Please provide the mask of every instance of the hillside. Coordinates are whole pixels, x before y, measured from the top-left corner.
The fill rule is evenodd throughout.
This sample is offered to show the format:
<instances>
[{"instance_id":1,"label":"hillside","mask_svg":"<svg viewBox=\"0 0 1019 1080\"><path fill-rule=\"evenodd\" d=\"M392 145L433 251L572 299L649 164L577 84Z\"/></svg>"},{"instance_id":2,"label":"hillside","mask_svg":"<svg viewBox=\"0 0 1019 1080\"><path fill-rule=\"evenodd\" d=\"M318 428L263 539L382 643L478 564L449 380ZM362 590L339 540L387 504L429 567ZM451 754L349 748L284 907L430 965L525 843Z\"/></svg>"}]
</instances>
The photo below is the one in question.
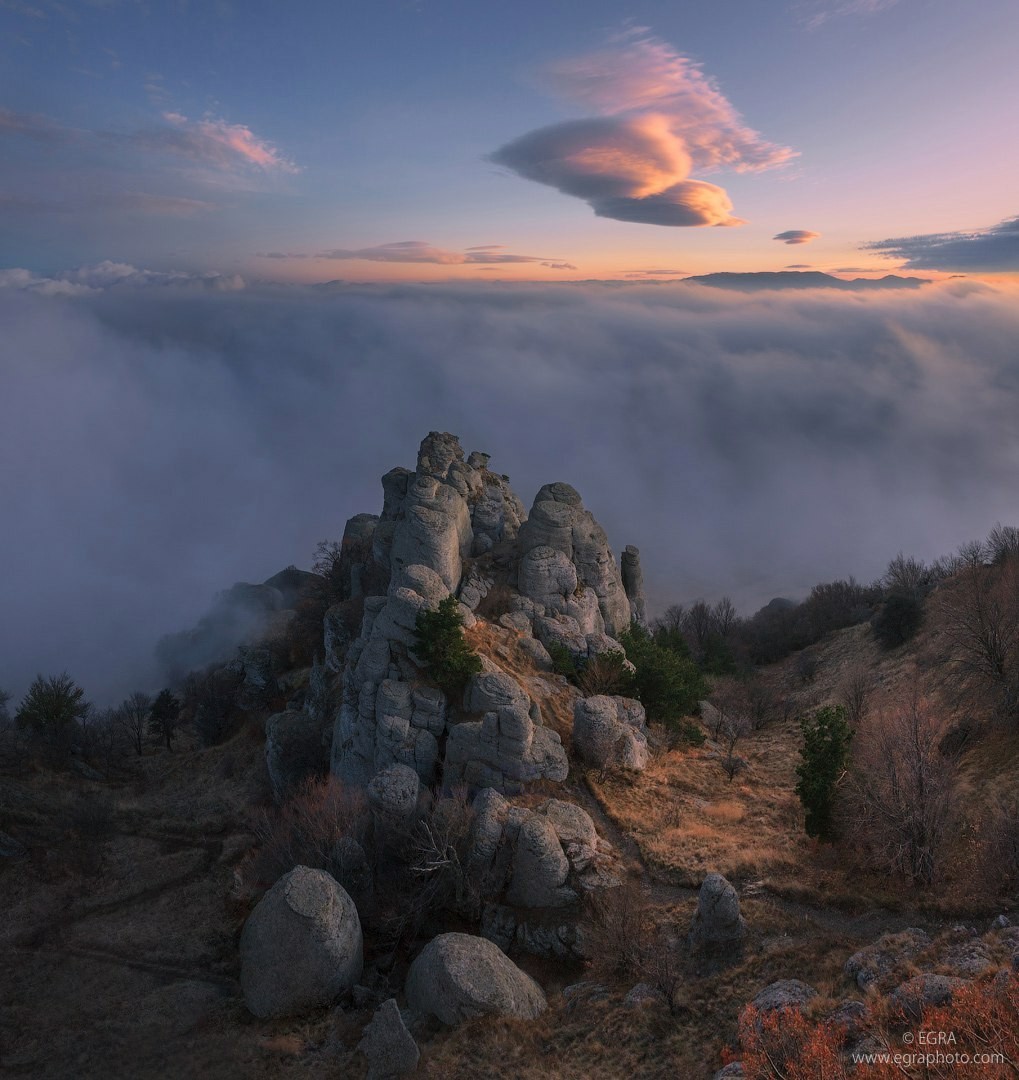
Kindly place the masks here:
<instances>
[{"instance_id":1,"label":"hillside","mask_svg":"<svg viewBox=\"0 0 1019 1080\"><path fill-rule=\"evenodd\" d=\"M246 641L236 659L183 679L178 739L104 757L95 742L74 745L59 767L25 742L5 742L0 797L0 887L7 916L1 938L0 1065L14 1076L381 1076L386 1053L406 1052L401 1068L426 1077L714 1077L728 1057L756 1061L745 1008L752 1000L793 1025L853 1014L838 1050L899 1044L906 1021L893 1010L911 979L955 979L916 1008L950 1007L953 993L1015 993L1015 878L988 863L987 814L1014 791L1019 738L978 676L944 660L969 593L1002 603L1011 563L955 565L923 583L923 623L902 645L881 647L874 628L892 593L858 590L874 607L752 673L732 674L742 638L775 645L738 618L692 645L665 622L648 628L638 549L628 546L617 563L604 532L567 483L546 484L528 511L482 453L465 455L453 435L430 432L414 467L386 473L382 513L357 515L261 642ZM938 874L923 886L881 863L856 803L839 803L841 834L830 844L807 836L797 786L804 716L855 700L854 753L891 723L919 685L947 736L955 816L938 852ZM767 706L727 750L724 717L748 685ZM795 642L801 630L794 605L770 605ZM851 799L848 768L837 798Z\"/></svg>"}]
</instances>

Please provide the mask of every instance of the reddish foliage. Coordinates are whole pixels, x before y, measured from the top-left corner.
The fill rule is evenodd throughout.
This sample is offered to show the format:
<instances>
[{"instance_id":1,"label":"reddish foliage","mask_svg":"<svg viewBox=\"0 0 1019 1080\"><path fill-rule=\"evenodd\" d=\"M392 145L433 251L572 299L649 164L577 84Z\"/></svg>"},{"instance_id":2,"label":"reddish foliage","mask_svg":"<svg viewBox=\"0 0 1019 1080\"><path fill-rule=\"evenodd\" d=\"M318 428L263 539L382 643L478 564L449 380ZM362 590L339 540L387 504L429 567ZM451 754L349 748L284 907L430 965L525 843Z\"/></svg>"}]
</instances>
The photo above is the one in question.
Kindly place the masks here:
<instances>
[{"instance_id":1,"label":"reddish foliage","mask_svg":"<svg viewBox=\"0 0 1019 1080\"><path fill-rule=\"evenodd\" d=\"M904 1077L926 1080L945 1080L962 1075L979 1080L1015 1080L1019 1075L1019 977L1004 972L995 979L972 984L957 991L950 1005L925 1009L922 1021L895 1038L886 1024L892 1018L886 1002L870 1007L860 1024L876 1053L878 1043L889 1053L888 1061L872 1060L855 1065L847 1048L845 1030L830 1022L809 1019L796 1009L777 1010L763 1014L750 1006L741 1014L739 1032L746 1080L849 1080L865 1070L867 1080L891 1080Z\"/></svg>"}]
</instances>

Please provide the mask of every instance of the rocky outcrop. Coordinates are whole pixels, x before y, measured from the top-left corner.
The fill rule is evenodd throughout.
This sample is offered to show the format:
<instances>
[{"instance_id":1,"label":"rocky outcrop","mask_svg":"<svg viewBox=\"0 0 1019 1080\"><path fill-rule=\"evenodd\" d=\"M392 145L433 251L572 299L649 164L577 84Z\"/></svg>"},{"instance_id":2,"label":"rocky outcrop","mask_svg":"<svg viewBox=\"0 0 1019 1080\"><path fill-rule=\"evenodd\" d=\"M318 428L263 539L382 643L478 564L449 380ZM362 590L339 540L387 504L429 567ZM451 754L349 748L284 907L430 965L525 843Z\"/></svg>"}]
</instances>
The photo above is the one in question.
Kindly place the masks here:
<instances>
[{"instance_id":1,"label":"rocky outcrop","mask_svg":"<svg viewBox=\"0 0 1019 1080\"><path fill-rule=\"evenodd\" d=\"M691 947L697 951L717 953L735 953L741 949L746 935L746 923L741 914L739 899L735 889L720 873L709 873L704 880L698 893L698 902L689 937Z\"/></svg>"},{"instance_id":2,"label":"rocky outcrop","mask_svg":"<svg viewBox=\"0 0 1019 1080\"><path fill-rule=\"evenodd\" d=\"M853 979L861 990L866 990L873 984L884 990L890 989L886 982L887 978L901 962L909 962L931 945L931 939L923 929L911 928L897 934L886 934L873 944L851 955L844 965L845 974Z\"/></svg>"},{"instance_id":3,"label":"rocky outcrop","mask_svg":"<svg viewBox=\"0 0 1019 1080\"><path fill-rule=\"evenodd\" d=\"M595 767L642 771L647 765L649 758L648 744L645 732L646 720L643 707L635 700L614 696L597 695L577 700L574 709L573 746L584 761Z\"/></svg>"},{"instance_id":4,"label":"rocky outcrop","mask_svg":"<svg viewBox=\"0 0 1019 1080\"><path fill-rule=\"evenodd\" d=\"M342 700L334 722L331 768L343 781L363 787L379 772L398 764L413 769L424 787L441 778L446 791L458 785L516 793L535 780L562 782L568 774L567 756L557 733L544 725L540 709L509 674L490 669L473 681L460 711L423 685L413 649L416 618L451 594L459 598L466 626L473 625L473 613L497 583L510 607L501 620L518 633L537 666L550 670L549 647L563 645L580 660L620 646L610 635L630 623L630 605L604 533L573 489L564 484L548 484L540 490L530 520L506 478L490 470L488 455L476 451L466 457L455 435L433 431L422 441L414 470L396 469L383 476L383 506L381 516L359 515L348 523L343 547L352 594L357 584L385 582L384 595L366 595L360 631L352 642L344 638L343 610L326 613L327 667L335 671L343 654ZM604 754L630 768L642 768L647 758L642 719L627 707L616 710L624 725L612 727L616 738Z\"/></svg>"},{"instance_id":5,"label":"rocky outcrop","mask_svg":"<svg viewBox=\"0 0 1019 1080\"><path fill-rule=\"evenodd\" d=\"M558 482L544 485L537 494L528 519L521 527L519 537L522 561L535 549L551 549L562 554L575 567L578 585L594 591L603 625L597 628L612 635L626 628L630 621L630 606L623 586L621 573L610 550L605 532L584 505L579 494L568 484ZM551 568L557 565L549 556L542 556ZM525 596L531 596L522 583L520 591ZM538 603L545 603L537 596L533 596Z\"/></svg>"},{"instance_id":6,"label":"rocky outcrop","mask_svg":"<svg viewBox=\"0 0 1019 1080\"><path fill-rule=\"evenodd\" d=\"M482 713L482 720L461 722L449 728L444 765L444 787L448 790L460 784L473 788L491 787L508 792L519 792L526 783L541 779L563 782L568 774L568 759L558 734L543 725L540 709L516 680L489 664L490 670L473 677L467 687L463 704L468 713Z\"/></svg>"},{"instance_id":7,"label":"rocky outcrop","mask_svg":"<svg viewBox=\"0 0 1019 1080\"><path fill-rule=\"evenodd\" d=\"M357 1049L366 1056L368 1064L366 1080L393 1080L414 1072L420 1059L420 1052L414 1039L407 1029L395 999L390 998L377 1009L371 1021L365 1028Z\"/></svg>"},{"instance_id":8,"label":"rocky outcrop","mask_svg":"<svg viewBox=\"0 0 1019 1080\"><path fill-rule=\"evenodd\" d=\"M641 567L639 549L632 545L628 545L624 548L621 558L621 576L624 590L629 602L631 620L642 626L647 626L647 608L642 569Z\"/></svg>"},{"instance_id":9,"label":"rocky outcrop","mask_svg":"<svg viewBox=\"0 0 1019 1080\"><path fill-rule=\"evenodd\" d=\"M326 872L299 866L279 880L262 898L245 923L240 941L241 987L248 1010L260 1018L287 1017L330 1002L359 981L363 964L362 929L355 905L343 888Z\"/></svg>"},{"instance_id":10,"label":"rocky outcrop","mask_svg":"<svg viewBox=\"0 0 1019 1080\"><path fill-rule=\"evenodd\" d=\"M328 727L323 728L322 719L305 711L287 710L269 717L266 722L265 759L273 794L277 801L282 801L296 790L307 778L327 772L329 765Z\"/></svg>"},{"instance_id":11,"label":"rocky outcrop","mask_svg":"<svg viewBox=\"0 0 1019 1080\"><path fill-rule=\"evenodd\" d=\"M908 1022L917 1023L922 1019L923 1013L928 1008L950 1004L954 993L968 984L968 980L957 977L928 973L913 976L897 987L889 996L889 1000L894 1009Z\"/></svg>"},{"instance_id":12,"label":"rocky outcrop","mask_svg":"<svg viewBox=\"0 0 1019 1080\"><path fill-rule=\"evenodd\" d=\"M485 789L473 800L474 818L468 869L478 885L483 903L482 933L505 950L513 946L540 956L576 956L579 938L576 926L581 894L618 882L603 867L612 852L610 846L599 839L592 819L579 805L551 798L532 808L516 805L492 789Z\"/></svg>"},{"instance_id":13,"label":"rocky outcrop","mask_svg":"<svg viewBox=\"0 0 1019 1080\"><path fill-rule=\"evenodd\" d=\"M411 965L405 988L408 1003L413 1010L425 1016L434 1016L446 1025L454 1026L473 1018L488 1014L532 1020L547 1008L545 996L538 984L515 965L497 946L487 939L459 933L448 933L435 938L422 951Z\"/></svg>"}]
</instances>

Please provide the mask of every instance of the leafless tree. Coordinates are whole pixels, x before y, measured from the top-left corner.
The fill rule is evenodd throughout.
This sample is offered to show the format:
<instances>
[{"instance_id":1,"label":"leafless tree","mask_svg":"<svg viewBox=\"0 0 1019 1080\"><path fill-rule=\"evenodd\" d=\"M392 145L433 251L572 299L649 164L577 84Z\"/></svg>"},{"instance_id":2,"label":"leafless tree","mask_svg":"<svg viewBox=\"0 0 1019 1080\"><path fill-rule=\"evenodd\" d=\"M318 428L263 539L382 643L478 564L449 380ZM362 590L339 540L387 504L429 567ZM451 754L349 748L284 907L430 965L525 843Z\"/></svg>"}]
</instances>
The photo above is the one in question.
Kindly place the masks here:
<instances>
[{"instance_id":1,"label":"leafless tree","mask_svg":"<svg viewBox=\"0 0 1019 1080\"><path fill-rule=\"evenodd\" d=\"M720 739L724 753L722 760L722 766L730 782L745 764L743 760L736 752L736 747L750 731L752 726L750 716L745 713L728 715L722 728Z\"/></svg>"},{"instance_id":2,"label":"leafless tree","mask_svg":"<svg viewBox=\"0 0 1019 1080\"><path fill-rule=\"evenodd\" d=\"M689 635L695 652L697 656L703 656L706 650L711 636L715 629L715 622L713 610L705 600L699 599L693 603L687 612L684 622L686 631Z\"/></svg>"},{"instance_id":3,"label":"leafless tree","mask_svg":"<svg viewBox=\"0 0 1019 1080\"><path fill-rule=\"evenodd\" d=\"M971 550L955 580L937 592L936 605L943 640L946 644L945 660L975 680L976 684L994 695L998 707L1011 719L1019 710L1019 559L1011 558L996 566L985 566L982 556Z\"/></svg>"},{"instance_id":4,"label":"leafless tree","mask_svg":"<svg viewBox=\"0 0 1019 1080\"><path fill-rule=\"evenodd\" d=\"M932 582L932 571L922 560L906 556L900 551L897 556L891 560L881 580L882 587L888 592L896 592L918 597L922 596Z\"/></svg>"},{"instance_id":5,"label":"leafless tree","mask_svg":"<svg viewBox=\"0 0 1019 1080\"><path fill-rule=\"evenodd\" d=\"M738 617L737 611L731 599L727 596L723 596L714 607L712 615L716 632L725 640L729 639L735 627Z\"/></svg>"},{"instance_id":6,"label":"leafless tree","mask_svg":"<svg viewBox=\"0 0 1019 1080\"><path fill-rule=\"evenodd\" d=\"M148 720L152 705L152 700L150 696L142 692L135 692L122 702L117 711L120 723L137 755L142 757L144 745L144 738L148 728Z\"/></svg>"},{"instance_id":7,"label":"leafless tree","mask_svg":"<svg viewBox=\"0 0 1019 1080\"><path fill-rule=\"evenodd\" d=\"M956 806L956 764L938 751L944 727L930 703L918 693L864 725L854 742L854 768L851 784L851 797L860 836L879 866L906 876L917 886L929 886L938 875L944 842L954 823Z\"/></svg>"},{"instance_id":8,"label":"leafless tree","mask_svg":"<svg viewBox=\"0 0 1019 1080\"><path fill-rule=\"evenodd\" d=\"M845 707L848 721L854 730L866 719L870 706L870 701L875 685L875 677L873 671L861 662L849 668L842 680L839 691L840 703Z\"/></svg>"},{"instance_id":9,"label":"leafless tree","mask_svg":"<svg viewBox=\"0 0 1019 1080\"><path fill-rule=\"evenodd\" d=\"M999 523L989 533L986 543L988 557L993 564L1001 563L1009 559L1019 558L1019 529L1014 526L1006 526Z\"/></svg>"}]
</instances>

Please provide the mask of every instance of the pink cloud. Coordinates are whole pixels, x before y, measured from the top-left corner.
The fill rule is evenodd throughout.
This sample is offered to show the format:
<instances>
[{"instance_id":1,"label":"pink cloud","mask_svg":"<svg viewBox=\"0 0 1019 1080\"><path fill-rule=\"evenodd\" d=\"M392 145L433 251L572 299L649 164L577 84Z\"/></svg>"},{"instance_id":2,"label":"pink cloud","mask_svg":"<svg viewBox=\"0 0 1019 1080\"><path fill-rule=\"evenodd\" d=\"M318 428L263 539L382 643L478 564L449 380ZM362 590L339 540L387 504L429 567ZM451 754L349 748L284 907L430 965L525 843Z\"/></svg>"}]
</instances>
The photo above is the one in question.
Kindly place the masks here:
<instances>
[{"instance_id":1,"label":"pink cloud","mask_svg":"<svg viewBox=\"0 0 1019 1080\"><path fill-rule=\"evenodd\" d=\"M298 173L300 169L269 142L257 136L246 125L229 123L222 119L189 120L186 116L175 112L164 112L163 117L172 127L143 133L137 137L150 145L181 153L193 159L215 167L229 169L241 166L253 166L267 172Z\"/></svg>"},{"instance_id":2,"label":"pink cloud","mask_svg":"<svg viewBox=\"0 0 1019 1080\"><path fill-rule=\"evenodd\" d=\"M525 177L587 201L598 216L631 222L670 226L730 226L744 223L731 215L732 205L724 188L692 177L693 170L727 168L740 172L754 172L783 165L796 156L792 149L769 142L747 125L716 85L697 64L662 42L639 31L621 38L610 48L550 65L541 73L542 82L557 94L597 110L601 116L550 125L521 136L495 151L489 159Z\"/></svg>"},{"instance_id":3,"label":"pink cloud","mask_svg":"<svg viewBox=\"0 0 1019 1080\"><path fill-rule=\"evenodd\" d=\"M782 242L788 245L800 245L809 243L820 237L821 234L811 230L799 230L787 230L778 234L773 237L774 240Z\"/></svg>"}]
</instances>

